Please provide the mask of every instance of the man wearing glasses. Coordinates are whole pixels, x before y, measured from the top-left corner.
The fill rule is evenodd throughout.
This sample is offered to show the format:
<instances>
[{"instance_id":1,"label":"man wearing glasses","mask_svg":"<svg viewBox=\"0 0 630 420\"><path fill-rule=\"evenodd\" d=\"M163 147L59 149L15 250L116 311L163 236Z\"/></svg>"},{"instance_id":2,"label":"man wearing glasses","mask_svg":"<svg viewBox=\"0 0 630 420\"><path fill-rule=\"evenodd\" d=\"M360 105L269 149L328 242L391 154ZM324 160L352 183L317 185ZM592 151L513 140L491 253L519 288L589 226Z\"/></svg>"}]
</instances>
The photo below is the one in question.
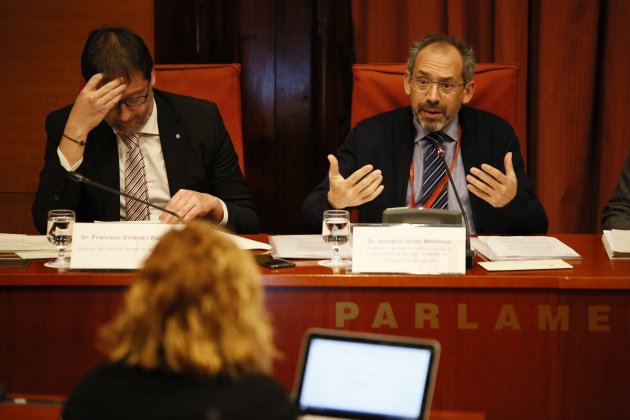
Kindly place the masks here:
<instances>
[{"instance_id":1,"label":"man wearing glasses","mask_svg":"<svg viewBox=\"0 0 630 420\"><path fill-rule=\"evenodd\" d=\"M75 171L94 181L175 212L185 221L203 217L241 233L255 233L260 229L257 210L238 164L238 158L215 103L152 89L155 83L152 58L143 40L136 34L124 28L105 27L91 32L83 50L81 62L85 85L72 105L49 114L46 121L47 141L44 166L33 206L33 218L38 231L45 232L48 211L57 208L74 209L78 221L87 222L98 220L149 220L175 224L179 221L176 217L138 202L113 195L88 185L75 183L67 177L68 171Z\"/></svg>"},{"instance_id":2,"label":"man wearing glasses","mask_svg":"<svg viewBox=\"0 0 630 420\"><path fill-rule=\"evenodd\" d=\"M314 232L321 231L321 214L328 209L359 208L359 222L380 222L383 210L390 207L411 207L459 209L454 191L446 181L446 169L438 158L435 143L441 143L445 152L445 157L470 223L471 232L479 234L521 234L546 233L548 223L544 209L537 199L525 174L518 140L511 125L495 115L465 106L473 96L475 60L473 49L463 41L442 34L428 36L414 44L408 58L408 69L404 76L404 88L410 100L410 106L383 113L360 122L349 134L335 156L329 154L330 173L306 198L303 207L303 219L308 230Z\"/></svg>"}]
</instances>

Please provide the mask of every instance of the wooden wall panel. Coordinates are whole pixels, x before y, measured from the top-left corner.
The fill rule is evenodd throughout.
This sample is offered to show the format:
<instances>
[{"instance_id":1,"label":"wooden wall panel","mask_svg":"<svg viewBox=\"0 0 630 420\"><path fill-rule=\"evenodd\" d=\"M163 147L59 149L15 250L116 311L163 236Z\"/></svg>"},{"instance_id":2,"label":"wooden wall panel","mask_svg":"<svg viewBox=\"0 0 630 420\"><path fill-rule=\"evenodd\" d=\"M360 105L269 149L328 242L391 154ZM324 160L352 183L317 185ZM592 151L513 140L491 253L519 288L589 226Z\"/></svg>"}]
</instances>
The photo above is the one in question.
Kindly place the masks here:
<instances>
[{"instance_id":1,"label":"wooden wall panel","mask_svg":"<svg viewBox=\"0 0 630 420\"><path fill-rule=\"evenodd\" d=\"M153 49L153 0L128 1L124 0L69 0L61 2L30 0L0 2L0 51L2 55L0 67L0 125L2 132L0 139L0 148L3 152L0 164L0 232L22 233L35 231L32 225L30 207L42 165L45 141L44 120L47 113L72 102L76 96L81 85L80 66L80 54L89 31L104 24L128 26L140 34Z\"/></svg>"},{"instance_id":2,"label":"wooden wall panel","mask_svg":"<svg viewBox=\"0 0 630 420\"><path fill-rule=\"evenodd\" d=\"M158 63L216 63L235 61L242 65L241 82L246 178L259 207L262 231L270 233L301 233L301 208L304 198L329 170L325 155L336 150L348 131L350 95L351 91L352 37L349 0L313 0L296 2L292 0L211 0L206 3L196 0L181 0L176 8L167 0L155 0L156 55ZM173 44L173 39L181 40L182 46ZM197 45L197 49L189 49L189 44ZM217 15L223 21L216 25Z\"/></svg>"}]
</instances>

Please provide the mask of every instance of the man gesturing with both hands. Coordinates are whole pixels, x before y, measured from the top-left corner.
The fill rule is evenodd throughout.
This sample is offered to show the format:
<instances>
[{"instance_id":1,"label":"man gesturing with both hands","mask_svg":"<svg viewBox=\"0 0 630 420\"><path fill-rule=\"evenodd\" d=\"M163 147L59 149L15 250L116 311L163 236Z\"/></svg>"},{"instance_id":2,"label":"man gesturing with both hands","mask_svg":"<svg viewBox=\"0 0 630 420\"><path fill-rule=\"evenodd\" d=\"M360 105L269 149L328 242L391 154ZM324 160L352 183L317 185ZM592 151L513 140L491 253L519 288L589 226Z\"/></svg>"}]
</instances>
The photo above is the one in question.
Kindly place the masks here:
<instances>
[{"instance_id":1,"label":"man gesturing with both hands","mask_svg":"<svg viewBox=\"0 0 630 420\"><path fill-rule=\"evenodd\" d=\"M332 208L357 208L359 222L376 223L381 221L383 211L390 207L425 207L459 209L453 188L446 182L445 168L432 144L437 139L445 151L445 157L470 223L472 234L523 234L546 233L548 223L544 209L537 199L525 174L518 140L511 125L496 115L465 106L473 96L475 60L473 49L464 42L445 35L431 35L415 43L408 57L408 69L402 82L412 105L380 114L360 122L348 135L336 154L328 156L330 167L328 176L305 199L302 212L305 226L311 232L320 232L322 211Z\"/></svg>"}]
</instances>

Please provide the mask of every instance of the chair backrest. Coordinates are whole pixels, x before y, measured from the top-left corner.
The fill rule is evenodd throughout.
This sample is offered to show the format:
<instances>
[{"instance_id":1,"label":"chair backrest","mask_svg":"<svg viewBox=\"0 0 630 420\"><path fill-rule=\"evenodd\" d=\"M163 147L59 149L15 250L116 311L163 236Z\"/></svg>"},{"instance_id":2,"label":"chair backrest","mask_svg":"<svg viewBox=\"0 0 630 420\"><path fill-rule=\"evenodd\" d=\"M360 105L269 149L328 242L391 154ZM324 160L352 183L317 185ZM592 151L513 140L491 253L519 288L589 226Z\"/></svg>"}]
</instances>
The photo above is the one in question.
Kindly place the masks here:
<instances>
[{"instance_id":1,"label":"chair backrest","mask_svg":"<svg viewBox=\"0 0 630 420\"><path fill-rule=\"evenodd\" d=\"M352 97L351 124L352 128L360 121L373 115L409 104L409 100L404 90L403 83L403 75L407 68L407 64L354 64L353 69L354 84ZM474 79L475 83L475 91L473 97L468 105L491 112L500 116L511 124L515 131L520 132L518 114L517 64L477 63ZM526 146L524 138L520 138L521 151L525 158Z\"/></svg>"},{"instance_id":2,"label":"chair backrest","mask_svg":"<svg viewBox=\"0 0 630 420\"><path fill-rule=\"evenodd\" d=\"M239 159L240 168L245 174L242 125L240 76L241 64L155 64L156 82L156 88L170 92L194 97L215 102L220 110L226 128L230 136Z\"/></svg>"}]
</instances>

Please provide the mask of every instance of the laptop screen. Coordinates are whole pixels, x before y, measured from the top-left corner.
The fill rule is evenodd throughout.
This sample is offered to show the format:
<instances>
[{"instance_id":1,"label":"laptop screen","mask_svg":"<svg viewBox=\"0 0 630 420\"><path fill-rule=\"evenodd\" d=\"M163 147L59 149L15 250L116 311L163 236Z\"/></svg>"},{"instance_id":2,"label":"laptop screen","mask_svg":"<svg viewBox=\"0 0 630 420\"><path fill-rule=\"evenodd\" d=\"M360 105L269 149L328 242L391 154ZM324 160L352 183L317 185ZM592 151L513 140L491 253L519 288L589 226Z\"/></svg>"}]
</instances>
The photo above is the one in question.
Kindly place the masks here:
<instances>
[{"instance_id":1,"label":"laptop screen","mask_svg":"<svg viewBox=\"0 0 630 420\"><path fill-rule=\"evenodd\" d=\"M302 354L302 365L297 378L296 399L301 414L315 414L333 417L355 418L422 419L429 410L434 378L439 356L439 345L436 341L338 331L312 330L307 332Z\"/></svg>"}]
</instances>

